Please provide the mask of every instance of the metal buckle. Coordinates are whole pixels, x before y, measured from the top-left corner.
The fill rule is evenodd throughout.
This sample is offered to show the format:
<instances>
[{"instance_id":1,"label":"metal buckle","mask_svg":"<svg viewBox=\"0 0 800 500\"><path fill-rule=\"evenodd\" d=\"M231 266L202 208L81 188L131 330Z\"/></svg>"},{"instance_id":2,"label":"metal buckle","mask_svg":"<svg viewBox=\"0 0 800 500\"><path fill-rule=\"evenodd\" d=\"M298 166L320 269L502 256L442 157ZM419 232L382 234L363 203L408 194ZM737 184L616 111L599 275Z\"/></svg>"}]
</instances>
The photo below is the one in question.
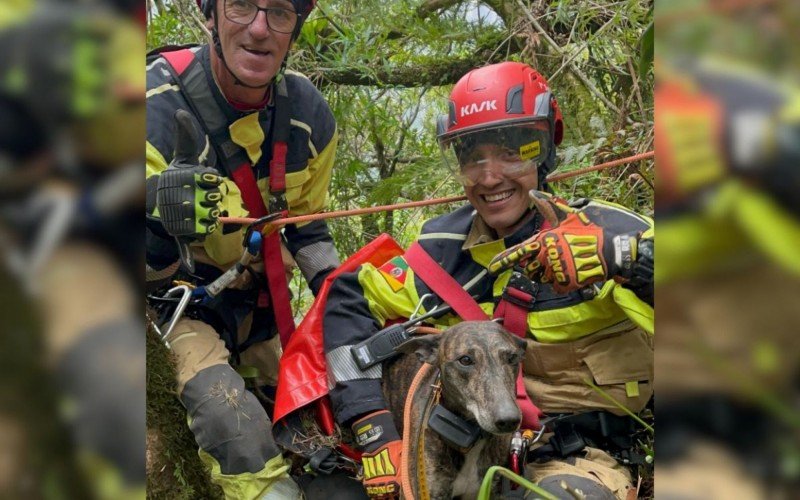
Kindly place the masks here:
<instances>
[{"instance_id":1,"label":"metal buckle","mask_svg":"<svg viewBox=\"0 0 800 500\"><path fill-rule=\"evenodd\" d=\"M288 211L288 203L285 196L285 191L278 191L274 192L270 192L269 205L269 213L274 214Z\"/></svg>"}]
</instances>

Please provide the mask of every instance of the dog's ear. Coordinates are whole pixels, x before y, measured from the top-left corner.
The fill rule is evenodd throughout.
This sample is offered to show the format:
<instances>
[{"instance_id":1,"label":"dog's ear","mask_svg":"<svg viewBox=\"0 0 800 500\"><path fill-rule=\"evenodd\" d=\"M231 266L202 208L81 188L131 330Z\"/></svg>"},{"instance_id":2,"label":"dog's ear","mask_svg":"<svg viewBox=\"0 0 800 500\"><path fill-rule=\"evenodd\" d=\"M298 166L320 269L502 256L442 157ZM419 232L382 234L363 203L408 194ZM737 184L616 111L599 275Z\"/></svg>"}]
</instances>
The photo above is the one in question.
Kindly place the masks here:
<instances>
[{"instance_id":1,"label":"dog's ear","mask_svg":"<svg viewBox=\"0 0 800 500\"><path fill-rule=\"evenodd\" d=\"M526 350L528 344L525 340L519 337L514 336L515 341L518 347L524 351Z\"/></svg>"},{"instance_id":2,"label":"dog's ear","mask_svg":"<svg viewBox=\"0 0 800 500\"><path fill-rule=\"evenodd\" d=\"M413 337L397 347L396 351L407 354L415 353L419 360L425 363L434 364L436 363L438 351L441 335L437 334L418 336Z\"/></svg>"}]
</instances>

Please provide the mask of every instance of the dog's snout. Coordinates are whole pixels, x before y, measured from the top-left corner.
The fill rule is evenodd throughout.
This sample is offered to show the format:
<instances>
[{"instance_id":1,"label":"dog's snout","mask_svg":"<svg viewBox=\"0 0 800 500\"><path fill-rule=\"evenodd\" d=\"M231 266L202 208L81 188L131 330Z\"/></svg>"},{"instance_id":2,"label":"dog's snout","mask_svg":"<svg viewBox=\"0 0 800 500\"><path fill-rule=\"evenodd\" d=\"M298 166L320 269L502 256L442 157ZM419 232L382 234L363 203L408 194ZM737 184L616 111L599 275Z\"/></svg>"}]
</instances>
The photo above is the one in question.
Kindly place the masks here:
<instances>
[{"instance_id":1,"label":"dog's snout","mask_svg":"<svg viewBox=\"0 0 800 500\"><path fill-rule=\"evenodd\" d=\"M507 417L501 418L495 421L495 426L497 430L501 433L507 433L512 432L517 429L521 422L519 415L515 417Z\"/></svg>"}]
</instances>

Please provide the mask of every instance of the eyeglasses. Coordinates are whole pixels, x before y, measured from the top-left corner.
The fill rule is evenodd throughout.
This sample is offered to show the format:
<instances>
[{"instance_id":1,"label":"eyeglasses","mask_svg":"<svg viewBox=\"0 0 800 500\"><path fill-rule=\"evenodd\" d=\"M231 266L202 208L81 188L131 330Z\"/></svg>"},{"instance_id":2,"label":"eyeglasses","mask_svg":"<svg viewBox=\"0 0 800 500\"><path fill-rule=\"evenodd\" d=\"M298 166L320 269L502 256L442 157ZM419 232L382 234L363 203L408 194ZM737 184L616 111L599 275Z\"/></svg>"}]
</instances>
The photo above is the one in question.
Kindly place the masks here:
<instances>
[{"instance_id":1,"label":"eyeglasses","mask_svg":"<svg viewBox=\"0 0 800 500\"><path fill-rule=\"evenodd\" d=\"M224 12L227 19L237 24L244 25L249 25L254 21L260 11L266 12L267 25L271 30L280 33L289 34L293 32L297 24L298 18L298 14L292 10L276 7L271 7L263 8L248 0L225 0L224 7Z\"/></svg>"}]
</instances>

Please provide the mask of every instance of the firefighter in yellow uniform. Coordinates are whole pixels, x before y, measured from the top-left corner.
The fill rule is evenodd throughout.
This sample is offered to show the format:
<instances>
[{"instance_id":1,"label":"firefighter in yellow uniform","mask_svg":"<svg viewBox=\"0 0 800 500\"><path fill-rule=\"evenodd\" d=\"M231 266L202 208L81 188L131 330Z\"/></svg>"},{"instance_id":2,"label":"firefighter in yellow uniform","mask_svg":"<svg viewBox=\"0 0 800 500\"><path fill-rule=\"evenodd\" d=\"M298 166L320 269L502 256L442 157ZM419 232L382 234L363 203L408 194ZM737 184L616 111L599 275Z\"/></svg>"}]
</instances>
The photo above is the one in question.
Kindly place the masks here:
<instances>
[{"instance_id":1,"label":"firefighter in yellow uniform","mask_svg":"<svg viewBox=\"0 0 800 500\"><path fill-rule=\"evenodd\" d=\"M470 71L454 86L450 100L450 113L439 121L439 139L449 163L463 185L470 204L426 223L416 242L491 316L512 289L528 294L523 313L527 350L523 365L524 385L529 399L551 419L547 425L554 437L536 452L537 463L528 472L541 486L562 498L572 498L561 486L562 480L592 498L624 498L631 483L630 472L618 462L629 459L635 425L625 413L586 383L593 383L633 413L643 410L653 393L652 220L614 204L584 199L569 204L545 193L544 177L555 167L555 148L564 135L560 109L542 75L523 63L503 63ZM378 268L367 264L336 279L327 298L323 332L328 370L333 386L330 393L336 420L343 425L351 425L366 460L383 453L397 466L401 452L400 441L382 394L380 364L362 371L349 350L392 320L409 317L431 288L411 269L404 257L397 257ZM377 498L399 489L398 466L393 474L365 473L364 484L368 494ZM521 404L524 428L538 426L535 408ZM442 328L462 320L450 313L434 322ZM426 301L422 310L430 310L444 299ZM578 437L577 446L562 446L569 438Z\"/></svg>"},{"instance_id":2,"label":"firefighter in yellow uniform","mask_svg":"<svg viewBox=\"0 0 800 500\"><path fill-rule=\"evenodd\" d=\"M334 117L324 98L305 76L285 69L285 57L316 2L309 0L250 2L231 0L205 0L199 3L212 35L211 43L187 49L152 54L147 63L147 281L151 289L163 291L175 277L199 286L210 284L242 256L244 229L220 226L218 216L254 216L259 208L292 216L319 212L325 208L338 137ZM255 379L256 388L269 399L273 394L281 349L280 339L291 333L293 322L284 265L288 273L296 262L314 294L339 261L325 221L287 226L272 250L265 246L260 257L238 281L207 304L190 308L167 339L177 361L177 392L185 408L203 460L209 467L212 479L230 499L295 498L300 492L289 476L289 468L273 438L269 415L252 391L245 388L244 375ZM175 119L177 110L189 110L181 119ZM231 367L252 371L252 377ZM188 255L180 254L183 243Z\"/></svg>"}]
</instances>

